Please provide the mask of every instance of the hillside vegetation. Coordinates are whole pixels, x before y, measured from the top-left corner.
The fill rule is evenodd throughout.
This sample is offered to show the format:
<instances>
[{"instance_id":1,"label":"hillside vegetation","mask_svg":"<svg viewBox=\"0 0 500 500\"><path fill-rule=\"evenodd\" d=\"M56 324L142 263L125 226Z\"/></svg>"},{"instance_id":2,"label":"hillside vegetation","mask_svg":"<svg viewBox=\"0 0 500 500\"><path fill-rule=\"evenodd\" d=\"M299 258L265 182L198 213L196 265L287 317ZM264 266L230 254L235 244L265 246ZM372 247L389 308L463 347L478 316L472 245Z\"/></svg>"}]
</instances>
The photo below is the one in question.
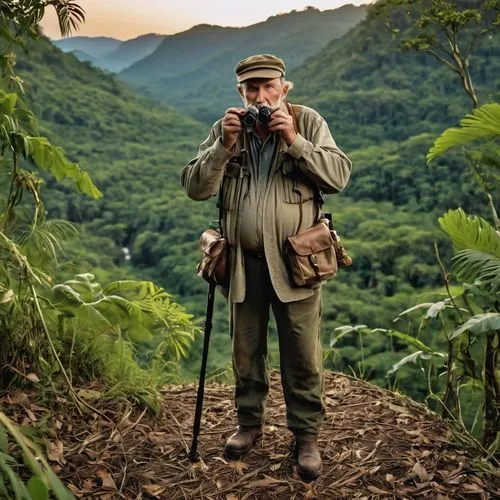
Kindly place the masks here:
<instances>
[{"instance_id":1,"label":"hillside vegetation","mask_svg":"<svg viewBox=\"0 0 500 500\"><path fill-rule=\"evenodd\" d=\"M500 432L500 219L497 214L500 179L500 103L486 101L498 98L497 41L500 24L500 0L382 0L369 10L368 19L339 41L334 41L296 72L296 100L313 105L326 116L339 143L355 161L353 180L347 191L326 202L355 262L325 286L322 311L326 367L352 372L356 375L325 373L326 422L320 441L326 467L317 482L305 484L295 476L290 435L281 428L285 414L277 374L273 374L264 436L244 461L230 462L220 458L221 446L234 425L235 411L228 385L208 386L200 451L204 459L191 465L186 455L195 396L194 386L184 383L198 366L200 336L193 346L197 328L180 303L201 318L207 285L195 276L198 235L217 212L213 201L190 202L179 187L179 172L206 134L208 126L139 95L109 74L62 52L45 39L38 40L36 24L48 6L44 0L11 3L0 7L0 62L3 77L0 86L0 288L0 496L22 500L104 496L196 497L201 492L220 499L243 493L247 498L334 495L359 495L468 498L472 494L499 496ZM225 302L218 297L208 379L229 380L230 340L227 335ZM449 66L462 76L463 88L424 53L441 39L428 37L429 22L453 52ZM63 36L83 21L85 15L77 3L53 0ZM484 36L470 61L454 42L474 32ZM394 38L415 37L405 43L421 52L416 58L399 50ZM269 355L273 367L279 362L273 334ZM411 84L405 76L413 71L426 78ZM425 402L425 406L398 394L397 388ZM357 377L390 387L390 391L379 389ZM362 108L346 99L351 95L363 102ZM449 128L456 114L461 119L458 127ZM205 99L208 107L217 108L216 100ZM392 95L377 109L377 100ZM184 374L179 363L188 356ZM154 422L147 409L160 417ZM83 233L78 239L74 222Z\"/></svg>"}]
</instances>

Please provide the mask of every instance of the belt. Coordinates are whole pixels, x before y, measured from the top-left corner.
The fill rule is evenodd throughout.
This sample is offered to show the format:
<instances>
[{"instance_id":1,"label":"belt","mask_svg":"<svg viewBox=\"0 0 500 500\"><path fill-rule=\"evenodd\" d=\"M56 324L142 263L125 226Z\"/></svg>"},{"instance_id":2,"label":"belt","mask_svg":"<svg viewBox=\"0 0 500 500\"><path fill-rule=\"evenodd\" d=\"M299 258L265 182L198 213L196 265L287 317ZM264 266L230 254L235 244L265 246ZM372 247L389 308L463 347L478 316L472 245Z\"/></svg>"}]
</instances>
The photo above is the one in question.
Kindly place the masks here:
<instances>
[{"instance_id":1,"label":"belt","mask_svg":"<svg viewBox=\"0 0 500 500\"><path fill-rule=\"evenodd\" d=\"M243 250L244 256L264 261L266 261L265 253L262 251L263 252L257 251L251 251Z\"/></svg>"}]
</instances>

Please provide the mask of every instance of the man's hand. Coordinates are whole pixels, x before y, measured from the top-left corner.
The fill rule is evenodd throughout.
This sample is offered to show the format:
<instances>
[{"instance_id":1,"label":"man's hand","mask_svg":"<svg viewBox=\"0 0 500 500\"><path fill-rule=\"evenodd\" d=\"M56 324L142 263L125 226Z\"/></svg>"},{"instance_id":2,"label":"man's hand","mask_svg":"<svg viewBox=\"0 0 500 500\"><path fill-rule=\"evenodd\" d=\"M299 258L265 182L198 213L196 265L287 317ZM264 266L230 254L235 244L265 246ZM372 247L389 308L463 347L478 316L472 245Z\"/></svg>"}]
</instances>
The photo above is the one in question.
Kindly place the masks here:
<instances>
[{"instance_id":1,"label":"man's hand","mask_svg":"<svg viewBox=\"0 0 500 500\"><path fill-rule=\"evenodd\" d=\"M231 152L236 142L239 134L243 128L241 123L240 118L245 112L245 108L228 108L223 118L222 141L225 149Z\"/></svg>"},{"instance_id":2,"label":"man's hand","mask_svg":"<svg viewBox=\"0 0 500 500\"><path fill-rule=\"evenodd\" d=\"M294 127L293 120L292 116L282 109L280 108L272 113L269 120L268 126L268 130L272 132L279 131L288 146L290 146L295 140L297 135Z\"/></svg>"}]
</instances>

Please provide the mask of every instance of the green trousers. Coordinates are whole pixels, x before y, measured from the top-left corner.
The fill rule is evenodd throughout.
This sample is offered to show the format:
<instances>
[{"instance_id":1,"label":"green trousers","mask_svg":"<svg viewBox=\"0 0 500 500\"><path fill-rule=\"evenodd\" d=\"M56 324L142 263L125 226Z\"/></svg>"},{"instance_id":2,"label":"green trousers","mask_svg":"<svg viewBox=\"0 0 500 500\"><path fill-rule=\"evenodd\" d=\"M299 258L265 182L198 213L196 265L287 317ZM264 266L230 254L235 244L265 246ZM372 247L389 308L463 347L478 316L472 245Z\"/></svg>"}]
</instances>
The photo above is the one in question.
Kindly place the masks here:
<instances>
[{"instance_id":1,"label":"green trousers","mask_svg":"<svg viewBox=\"0 0 500 500\"><path fill-rule=\"evenodd\" d=\"M253 256L245 256L246 291L244 303L232 303L230 311L230 332L232 337L233 369L235 380L235 400L238 417L238 424L244 426L259 426L264 424L265 405L269 387L269 369L267 357L267 347L268 325L271 307L277 324L279 342L281 379L287 412L287 426L296 435L317 435L324 419L325 409L322 396L323 388L323 372L320 333L321 299L321 288L318 288L312 296L306 299L289 303L280 302L273 290L266 262Z\"/></svg>"}]
</instances>

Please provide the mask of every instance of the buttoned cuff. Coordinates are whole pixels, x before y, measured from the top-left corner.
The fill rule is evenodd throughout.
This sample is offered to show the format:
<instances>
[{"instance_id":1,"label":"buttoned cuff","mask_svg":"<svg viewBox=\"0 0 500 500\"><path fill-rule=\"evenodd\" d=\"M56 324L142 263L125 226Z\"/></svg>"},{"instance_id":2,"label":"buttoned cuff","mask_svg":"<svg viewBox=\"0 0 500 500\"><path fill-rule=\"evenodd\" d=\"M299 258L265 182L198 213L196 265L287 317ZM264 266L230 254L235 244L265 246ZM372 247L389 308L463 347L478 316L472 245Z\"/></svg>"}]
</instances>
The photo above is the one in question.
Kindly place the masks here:
<instances>
[{"instance_id":1,"label":"buttoned cuff","mask_svg":"<svg viewBox=\"0 0 500 500\"><path fill-rule=\"evenodd\" d=\"M302 157L306 147L308 141L301 135L297 133L295 141L289 146L286 152L296 159L298 159Z\"/></svg>"},{"instance_id":2,"label":"buttoned cuff","mask_svg":"<svg viewBox=\"0 0 500 500\"><path fill-rule=\"evenodd\" d=\"M215 142L212 147L212 151L211 155L214 163L222 168L224 167L227 161L234 154L230 151L226 150L222 142L222 138L220 136Z\"/></svg>"}]
</instances>

